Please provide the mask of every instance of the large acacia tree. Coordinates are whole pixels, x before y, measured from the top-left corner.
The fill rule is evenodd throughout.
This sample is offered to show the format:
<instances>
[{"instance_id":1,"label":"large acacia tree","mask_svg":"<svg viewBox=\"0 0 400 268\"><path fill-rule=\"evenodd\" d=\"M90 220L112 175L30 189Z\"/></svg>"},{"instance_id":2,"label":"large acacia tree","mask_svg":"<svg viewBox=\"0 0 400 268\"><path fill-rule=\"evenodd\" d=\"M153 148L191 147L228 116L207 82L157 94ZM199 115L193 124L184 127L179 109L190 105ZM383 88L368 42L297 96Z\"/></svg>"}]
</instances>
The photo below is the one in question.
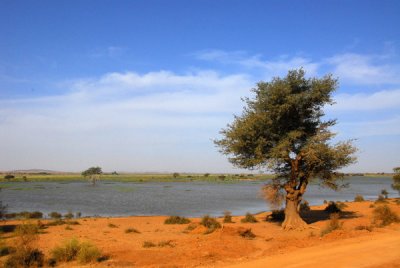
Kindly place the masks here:
<instances>
[{"instance_id":1,"label":"large acacia tree","mask_svg":"<svg viewBox=\"0 0 400 268\"><path fill-rule=\"evenodd\" d=\"M284 229L303 229L306 225L299 215L299 205L310 181L319 180L321 185L337 190L341 185L342 174L338 172L339 169L356 161L354 154L356 150L351 141L332 143L331 139L335 136L329 129L336 121L323 119L325 105L334 104L331 95L336 89L339 82L330 75L320 78L306 78L304 69L290 70L285 78L273 78L271 82L260 82L253 90L255 97L244 99L246 105L241 116L235 116L234 121L221 131L222 138L214 142L220 147L221 152L229 157L230 162L239 168L260 169L267 169L272 171L277 175L265 188L270 192L269 199L276 202L281 197L286 200L285 219L282 225Z\"/></svg>"},{"instance_id":2,"label":"large acacia tree","mask_svg":"<svg viewBox=\"0 0 400 268\"><path fill-rule=\"evenodd\" d=\"M86 179L87 177L91 180L93 187L96 183L96 182L103 172L102 171L101 167L97 167L99 166L95 167L91 167L81 173L83 177L84 176Z\"/></svg>"}]
</instances>

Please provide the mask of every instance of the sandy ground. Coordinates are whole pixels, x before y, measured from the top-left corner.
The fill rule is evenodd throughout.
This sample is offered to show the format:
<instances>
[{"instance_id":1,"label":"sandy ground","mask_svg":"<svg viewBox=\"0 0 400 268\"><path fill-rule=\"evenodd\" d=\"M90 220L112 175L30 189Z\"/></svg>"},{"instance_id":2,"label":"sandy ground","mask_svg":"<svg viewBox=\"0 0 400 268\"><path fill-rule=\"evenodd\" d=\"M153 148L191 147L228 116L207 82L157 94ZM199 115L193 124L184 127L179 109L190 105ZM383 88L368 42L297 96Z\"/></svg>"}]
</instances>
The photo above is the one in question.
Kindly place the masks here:
<instances>
[{"instance_id":1,"label":"sandy ground","mask_svg":"<svg viewBox=\"0 0 400 268\"><path fill-rule=\"evenodd\" d=\"M179 225L167 225L163 222L167 217L162 216L152 217L104 218L86 218L78 219L79 225L71 225L69 229L64 225L47 227L39 237L38 246L48 257L51 249L67 239L74 237L82 241L89 241L98 246L110 259L106 261L82 266L74 262L59 265L59 267L325 267L369 267L373 268L388 267L400 267L400 223L392 224L384 228L375 227L372 231L364 230L357 230L359 226L370 226L372 219L372 202L346 203L348 206L340 220L343 224L341 228L321 237L321 231L327 226L328 214L323 211L326 205L313 207L311 211L304 216L309 223L309 229L302 231L283 231L277 223L264 221L268 213L257 214L258 223L240 223L241 217L233 217L234 223L223 224L222 228L210 234L204 234L207 229L199 224L200 219L192 217L190 225L195 229L188 230L189 224ZM248 228L257 236L253 240L240 237L239 232ZM142 247L145 240L157 244L167 241L166 245L147 248ZM400 216L400 206L389 200L389 206ZM12 233L3 233L6 243L12 244ZM19 221L4 221L1 225L16 225ZM141 233L125 233L127 228L134 228Z\"/></svg>"}]
</instances>

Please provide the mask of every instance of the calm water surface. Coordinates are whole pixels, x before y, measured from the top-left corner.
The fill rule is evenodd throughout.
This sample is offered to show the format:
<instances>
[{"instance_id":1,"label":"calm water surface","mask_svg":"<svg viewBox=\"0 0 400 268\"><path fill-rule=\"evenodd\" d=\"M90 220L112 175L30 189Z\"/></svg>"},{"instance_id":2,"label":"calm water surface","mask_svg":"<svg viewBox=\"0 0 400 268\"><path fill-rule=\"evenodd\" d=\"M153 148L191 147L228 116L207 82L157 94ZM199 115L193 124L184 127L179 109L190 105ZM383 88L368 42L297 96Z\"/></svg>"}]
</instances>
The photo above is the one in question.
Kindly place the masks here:
<instances>
[{"instance_id":1,"label":"calm water surface","mask_svg":"<svg viewBox=\"0 0 400 268\"><path fill-rule=\"evenodd\" d=\"M235 215L241 215L247 212L254 213L271 209L260 196L260 189L265 182L256 181L252 182L219 183L201 182L157 182L151 183L101 181L94 187L86 182L16 182L0 183L2 190L0 194L3 204L8 204L8 212L33 211L41 211L46 214L52 211L65 213L69 211L76 212L81 212L83 216L95 216L164 215L201 216L207 214L218 216L222 215L225 210L229 210ZM353 200L356 194L361 194L367 199L375 199L382 189L387 189L391 197L398 197L397 192L393 191L390 186L393 180L389 177L353 177L348 180L350 187L337 192L322 188L315 184L309 185L305 198L312 205L322 204L323 200Z\"/></svg>"}]
</instances>

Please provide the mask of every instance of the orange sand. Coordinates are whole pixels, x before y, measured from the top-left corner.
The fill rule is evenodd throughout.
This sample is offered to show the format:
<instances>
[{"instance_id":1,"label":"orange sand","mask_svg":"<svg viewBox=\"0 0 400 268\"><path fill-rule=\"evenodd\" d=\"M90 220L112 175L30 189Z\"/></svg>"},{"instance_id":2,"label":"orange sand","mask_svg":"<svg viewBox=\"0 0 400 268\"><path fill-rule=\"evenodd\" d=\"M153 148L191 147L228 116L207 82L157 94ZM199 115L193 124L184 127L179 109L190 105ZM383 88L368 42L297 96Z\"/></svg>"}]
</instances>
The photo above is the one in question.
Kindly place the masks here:
<instances>
[{"instance_id":1,"label":"orange sand","mask_svg":"<svg viewBox=\"0 0 400 268\"><path fill-rule=\"evenodd\" d=\"M195 218L190 220L197 225L193 230L187 231L188 224L180 225L164 225L165 216L149 217L100 218L86 218L78 219L80 225L71 225L72 230L67 230L65 225L47 227L39 237L38 247L48 256L50 250L63 241L70 238L75 237L82 241L89 241L98 246L102 251L110 256L109 260L99 263L82 266L75 262L62 264L58 267L281 267L374 267L400 267L400 223L392 224L384 228L374 228L372 232L365 230L354 230L359 225L367 226L371 224L372 208L369 207L372 202L364 202L354 203L350 202L345 210L347 214L340 220L343 224L342 229L333 232L321 237L320 232L326 225L328 221L327 216L323 209L326 205L313 207L307 218L312 222L307 230L301 231L283 231L278 224L264 221L268 212L257 215L258 223L240 223L241 217L233 217L234 223L223 224L222 228L210 234L204 234L206 229L198 224L201 219ZM241 237L237 232L244 228L250 228L257 237L251 240ZM163 241L170 241L170 246L161 247L143 248L143 241L150 241L156 244ZM400 216L400 207L391 200L388 204ZM7 233L2 235L8 244L12 244L12 237ZM124 233L127 228L136 228L141 233ZM2 225L18 224L18 221L4 221ZM109 227L110 222L117 227Z\"/></svg>"}]
</instances>

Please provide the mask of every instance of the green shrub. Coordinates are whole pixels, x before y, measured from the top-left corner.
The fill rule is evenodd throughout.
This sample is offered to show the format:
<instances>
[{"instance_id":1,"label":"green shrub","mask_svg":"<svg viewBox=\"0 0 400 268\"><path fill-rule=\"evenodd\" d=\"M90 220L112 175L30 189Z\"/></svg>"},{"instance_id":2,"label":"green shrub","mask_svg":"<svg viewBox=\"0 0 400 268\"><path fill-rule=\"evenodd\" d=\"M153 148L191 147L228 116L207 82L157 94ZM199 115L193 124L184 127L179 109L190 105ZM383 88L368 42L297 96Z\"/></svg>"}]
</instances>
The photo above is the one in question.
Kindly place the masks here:
<instances>
[{"instance_id":1,"label":"green shrub","mask_svg":"<svg viewBox=\"0 0 400 268\"><path fill-rule=\"evenodd\" d=\"M256 223L258 222L256 218L253 215L248 212L247 214L246 212L245 218L241 219L241 222L244 223Z\"/></svg>"},{"instance_id":2,"label":"green shrub","mask_svg":"<svg viewBox=\"0 0 400 268\"><path fill-rule=\"evenodd\" d=\"M185 224L190 223L190 220L184 217L176 216L171 216L165 220L164 223L165 224Z\"/></svg>"},{"instance_id":3,"label":"green shrub","mask_svg":"<svg viewBox=\"0 0 400 268\"><path fill-rule=\"evenodd\" d=\"M214 218L209 216L210 215L204 215L201 220L200 224L204 226L208 229L205 233L206 234L208 234L214 232L216 229L221 228L221 224Z\"/></svg>"},{"instance_id":4,"label":"green shrub","mask_svg":"<svg viewBox=\"0 0 400 268\"><path fill-rule=\"evenodd\" d=\"M394 212L391 210L389 206L385 205L383 205L376 207L373 211L373 222L378 226L383 227L395 222L399 222L400 220L399 216Z\"/></svg>"},{"instance_id":5,"label":"green shrub","mask_svg":"<svg viewBox=\"0 0 400 268\"><path fill-rule=\"evenodd\" d=\"M231 212L229 211L225 211L224 214L223 222L226 223L233 223L232 218Z\"/></svg>"},{"instance_id":6,"label":"green shrub","mask_svg":"<svg viewBox=\"0 0 400 268\"><path fill-rule=\"evenodd\" d=\"M342 225L343 224L339 222L339 214L337 213L333 213L330 215L330 219L327 225L321 232L321 236L323 236L335 230L341 229Z\"/></svg>"},{"instance_id":7,"label":"green shrub","mask_svg":"<svg viewBox=\"0 0 400 268\"><path fill-rule=\"evenodd\" d=\"M365 200L363 196L358 194L357 194L354 199L354 202L364 202Z\"/></svg>"},{"instance_id":8,"label":"green shrub","mask_svg":"<svg viewBox=\"0 0 400 268\"><path fill-rule=\"evenodd\" d=\"M247 239L254 239L256 236L251 230L250 228L241 230L238 231L240 236Z\"/></svg>"}]
</instances>

